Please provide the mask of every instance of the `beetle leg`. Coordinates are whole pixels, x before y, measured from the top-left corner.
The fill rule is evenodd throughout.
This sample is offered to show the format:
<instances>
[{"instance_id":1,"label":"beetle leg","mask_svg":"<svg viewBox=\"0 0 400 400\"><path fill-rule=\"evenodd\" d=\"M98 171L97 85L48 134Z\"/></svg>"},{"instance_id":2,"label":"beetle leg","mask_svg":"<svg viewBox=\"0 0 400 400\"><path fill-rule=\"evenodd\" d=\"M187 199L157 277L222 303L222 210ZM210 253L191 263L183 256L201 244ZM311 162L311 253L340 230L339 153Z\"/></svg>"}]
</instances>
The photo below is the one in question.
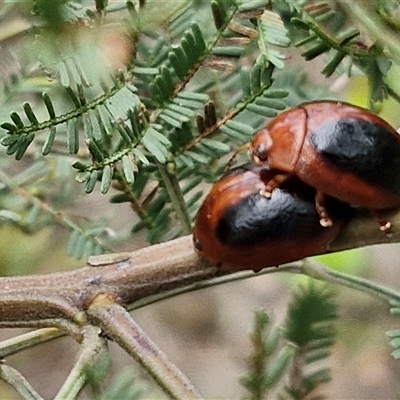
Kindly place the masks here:
<instances>
[{"instance_id":1,"label":"beetle leg","mask_svg":"<svg viewBox=\"0 0 400 400\"><path fill-rule=\"evenodd\" d=\"M272 191L286 181L291 175L289 174L276 174L272 179L267 182L264 189L261 189L259 193L263 196L269 199L272 195Z\"/></svg>"},{"instance_id":2,"label":"beetle leg","mask_svg":"<svg viewBox=\"0 0 400 400\"><path fill-rule=\"evenodd\" d=\"M324 227L329 227L333 225L333 222L329 216L325 206L325 198L324 194L320 191L317 191L315 199L316 208L318 213L320 217L320 224Z\"/></svg>"},{"instance_id":3,"label":"beetle leg","mask_svg":"<svg viewBox=\"0 0 400 400\"><path fill-rule=\"evenodd\" d=\"M377 221L379 225L381 231L385 233L391 233L391 226L392 228L391 222L384 218L384 216L378 211L380 210L373 209L369 209L369 210L372 215Z\"/></svg>"}]
</instances>

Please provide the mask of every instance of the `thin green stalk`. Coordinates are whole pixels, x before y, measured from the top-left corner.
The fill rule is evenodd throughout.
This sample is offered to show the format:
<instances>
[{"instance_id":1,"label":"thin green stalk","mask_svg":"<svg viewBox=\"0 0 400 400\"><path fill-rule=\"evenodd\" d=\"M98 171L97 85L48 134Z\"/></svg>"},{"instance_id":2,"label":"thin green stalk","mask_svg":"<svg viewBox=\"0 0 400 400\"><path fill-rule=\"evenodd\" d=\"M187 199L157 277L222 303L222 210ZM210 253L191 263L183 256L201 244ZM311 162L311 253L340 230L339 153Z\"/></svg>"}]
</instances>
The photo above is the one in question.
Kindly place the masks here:
<instances>
[{"instance_id":1,"label":"thin green stalk","mask_svg":"<svg viewBox=\"0 0 400 400\"><path fill-rule=\"evenodd\" d=\"M186 205L181 189L175 175L168 171L168 166L163 164L157 163L157 165L164 183L167 191L171 200L172 206L181 225L182 229L182 235L186 235L190 234L192 230L191 223L191 219L188 211Z\"/></svg>"},{"instance_id":2,"label":"thin green stalk","mask_svg":"<svg viewBox=\"0 0 400 400\"><path fill-rule=\"evenodd\" d=\"M280 273L284 272L288 273L301 274L323 281L348 287L380 298L389 302L394 301L400 302L400 293L365 279L358 277L338 272L312 260L307 259L302 261L291 263L274 268L266 268L260 272L246 271L231 275L231 274L206 281L197 283L170 291L143 298L131 305L130 310L138 309L151 304L186 293L213 287L228 283L247 279L273 273Z\"/></svg>"},{"instance_id":3,"label":"thin green stalk","mask_svg":"<svg viewBox=\"0 0 400 400\"><path fill-rule=\"evenodd\" d=\"M11 367L7 365L0 365L0 379L4 381L14 388L16 392L20 394L23 399L28 400L43 400L43 398L36 392L25 378L18 371Z\"/></svg>"},{"instance_id":4,"label":"thin green stalk","mask_svg":"<svg viewBox=\"0 0 400 400\"><path fill-rule=\"evenodd\" d=\"M87 370L92 367L94 367L100 355L107 351L106 343L105 339L100 337L101 332L98 327L90 326L86 326L83 332L84 338L82 345L82 350L77 361L66 380L54 399L55 400L74 400L87 381Z\"/></svg>"},{"instance_id":5,"label":"thin green stalk","mask_svg":"<svg viewBox=\"0 0 400 400\"><path fill-rule=\"evenodd\" d=\"M102 328L104 333L118 344L148 372L164 391L168 395L172 398L178 400L198 400L203 398L188 379L157 347L136 323L125 308L113 302L114 301L106 296L99 295L91 305L88 310L88 315L90 319L95 321L96 325Z\"/></svg>"},{"instance_id":6,"label":"thin green stalk","mask_svg":"<svg viewBox=\"0 0 400 400\"><path fill-rule=\"evenodd\" d=\"M372 37L381 43L384 47L388 48L397 59L400 60L400 46L399 35L382 23L380 19L374 14L368 11L366 6L361 4L368 4L368 2L354 1L351 2L347 1L341 1L340 4L353 19L363 26Z\"/></svg>"},{"instance_id":7,"label":"thin green stalk","mask_svg":"<svg viewBox=\"0 0 400 400\"><path fill-rule=\"evenodd\" d=\"M353 276L330 269L319 263L309 260L305 260L301 268L301 273L316 279L326 282L333 283L351 288L391 302L392 301L400 302L400 293L365 279L359 277Z\"/></svg>"},{"instance_id":8,"label":"thin green stalk","mask_svg":"<svg viewBox=\"0 0 400 400\"><path fill-rule=\"evenodd\" d=\"M34 346L57 338L66 334L58 328L43 328L17 336L1 342L0 345L0 359L2 359L25 349L30 348Z\"/></svg>"}]
</instances>

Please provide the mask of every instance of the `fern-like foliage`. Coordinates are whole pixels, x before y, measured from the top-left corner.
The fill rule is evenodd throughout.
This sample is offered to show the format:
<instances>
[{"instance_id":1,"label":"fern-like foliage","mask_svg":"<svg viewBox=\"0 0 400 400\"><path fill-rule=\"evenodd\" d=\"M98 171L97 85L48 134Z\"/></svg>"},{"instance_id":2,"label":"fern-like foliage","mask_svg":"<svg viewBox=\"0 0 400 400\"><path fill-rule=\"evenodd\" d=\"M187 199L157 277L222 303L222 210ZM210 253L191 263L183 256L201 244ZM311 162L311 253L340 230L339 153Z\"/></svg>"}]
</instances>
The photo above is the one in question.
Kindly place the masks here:
<instances>
[{"instance_id":1,"label":"fern-like foliage","mask_svg":"<svg viewBox=\"0 0 400 400\"><path fill-rule=\"evenodd\" d=\"M109 383L105 389L104 382L110 372L111 366L111 361L108 355L102 355L96 364L95 368L88 368L86 372L88 379L88 384L91 389L93 397L102 400L118 400L122 399L131 400L138 400L143 397L143 392L145 388L142 382L138 379L132 379L137 373L134 368L130 367L123 370Z\"/></svg>"},{"instance_id":2,"label":"fern-like foliage","mask_svg":"<svg viewBox=\"0 0 400 400\"><path fill-rule=\"evenodd\" d=\"M249 398L254 400L268 398L268 395L274 394L274 398L287 399L306 399L322 384L330 381L330 369L325 366L326 359L330 356L330 349L334 343L335 335L333 323L336 318L336 307L332 292L325 286L309 281L309 283L298 286L288 309L286 322L283 327L271 327L268 315L262 310L258 310L255 314L255 324L251 339L253 347L253 353L249 361L249 373L240 380L249 393Z\"/></svg>"},{"instance_id":3,"label":"fern-like foliage","mask_svg":"<svg viewBox=\"0 0 400 400\"><path fill-rule=\"evenodd\" d=\"M43 157L60 153L72 159L72 166L77 170L76 181L83 184L85 193L91 193L97 186L104 195L112 188L119 191L110 198L112 203L128 203L140 219L132 228L133 234L146 227L150 243L166 240L189 231L202 193L195 188L204 180L214 180L224 167L214 162L230 152L232 148L247 142L265 117L271 117L287 106L282 100L287 91L270 89L274 67L283 68L283 56L275 48L289 45L287 31L279 15L265 9L266 1L248 1L220 0L211 2L211 7L199 5L199 12L212 16L215 27L213 32L205 34L204 20L188 22L188 15L195 18L194 7L181 7L171 19L168 38L164 31L145 27L146 7L130 2L118 9L98 4L96 9L74 6L68 2L46 8L45 0L36 2L35 12L46 21L50 32L58 32L57 24L83 22L94 25L99 13L126 12L126 31L134 49L123 72L111 70L101 57L98 48L87 46L87 39L78 41L73 33L70 38L56 37L52 46L48 34L45 29L36 39L36 48L40 50L40 69L52 80L48 90L42 93L40 101L25 101L21 111L11 111L9 120L0 124L6 134L0 139L8 154L21 161L22 156L36 154L39 148ZM96 225L82 229L78 224L72 232L67 252L77 257L101 250L90 240L100 228ZM208 92L208 87L217 87L217 81L221 81L220 96L236 93L228 109L218 101L212 101ZM237 68L241 60L251 55L256 47L261 51L252 68ZM179 224L172 229L171 223L173 213ZM51 12L62 20L48 21ZM216 71L204 75L203 67ZM76 11L73 16L67 9Z\"/></svg>"},{"instance_id":4,"label":"fern-like foliage","mask_svg":"<svg viewBox=\"0 0 400 400\"><path fill-rule=\"evenodd\" d=\"M337 317L335 304L332 291L325 286L311 282L306 286L300 287L294 294L293 300L289 306L285 328L285 338L297 346L292 367L285 390L290 399L303 399L308 396L322 384L327 382L331 379L330 368L324 365L326 360L330 355L335 338L335 331L333 323Z\"/></svg>"},{"instance_id":5,"label":"fern-like foliage","mask_svg":"<svg viewBox=\"0 0 400 400\"><path fill-rule=\"evenodd\" d=\"M346 27L347 21L342 11L329 2L320 1L214 0L209 3L192 1L154 4L146 1L119 3L100 1L89 3L36 0L26 19L26 40L31 50L22 58L6 46L1 50L11 56L0 63L3 82L0 141L7 155L26 163L43 163L54 173L53 160L63 161L64 174L69 175L71 165L83 193L99 192L108 196L112 204L127 205L133 211L130 226L116 234L121 240L144 229L151 244L191 232L191 225L202 195L199 184L214 181L223 171L233 151L250 140L255 131L288 106L316 96L305 91L301 75L286 67L287 48L292 42L305 49L302 54L307 60L328 56L324 72L328 76L358 67L370 78L373 102L392 92L384 79L388 66L381 46L360 46L358 30ZM57 221L71 230L69 253L78 257L107 249L109 216L86 222L62 211ZM32 208L41 199L40 214L48 212L47 221L55 221L50 210L60 212L46 193L35 194L27 190ZM22 211L9 207L3 210L5 221L25 221ZM18 186L17 174L8 173L7 191L26 190L25 186ZM10 5L0 16L5 19L13 9ZM99 240L91 241L97 237L106 238L101 246ZM11 157L5 164L12 165Z\"/></svg>"},{"instance_id":6,"label":"fern-like foliage","mask_svg":"<svg viewBox=\"0 0 400 400\"><path fill-rule=\"evenodd\" d=\"M305 48L302 55L308 62L319 56L324 55L328 58L322 72L327 78L334 74L347 58L349 61L346 68L350 74L353 66L360 68L369 79L371 90L371 103L382 100L388 95L390 90L385 83L385 77L391 64L384 55L384 47L377 45L368 45L362 42L359 30L354 27L346 27L345 23L346 19L340 10L335 9L333 3L324 1L312 1L302 9L302 13L290 19L294 25L305 33L304 37L296 42L294 46Z\"/></svg>"},{"instance_id":7,"label":"fern-like foliage","mask_svg":"<svg viewBox=\"0 0 400 400\"><path fill-rule=\"evenodd\" d=\"M242 377L241 382L249 393L248 399L259 400L263 399L280 380L284 377L295 351L295 346L288 344L282 346L281 342L282 338L282 330L278 327L270 327L269 315L261 309L255 312L255 323L253 332L251 335L251 340L253 347L253 353L249 361L249 370L248 375Z\"/></svg>"}]
</instances>

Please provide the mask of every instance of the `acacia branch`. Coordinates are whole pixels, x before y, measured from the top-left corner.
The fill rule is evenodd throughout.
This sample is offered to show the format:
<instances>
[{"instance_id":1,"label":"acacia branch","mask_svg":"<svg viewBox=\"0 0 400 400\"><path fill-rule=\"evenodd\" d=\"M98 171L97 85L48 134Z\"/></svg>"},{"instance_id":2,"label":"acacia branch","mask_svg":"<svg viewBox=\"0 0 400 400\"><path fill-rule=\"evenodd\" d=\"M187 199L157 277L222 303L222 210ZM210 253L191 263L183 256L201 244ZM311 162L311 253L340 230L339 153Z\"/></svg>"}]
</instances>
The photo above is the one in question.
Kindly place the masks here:
<instances>
[{"instance_id":1,"label":"acacia branch","mask_svg":"<svg viewBox=\"0 0 400 400\"><path fill-rule=\"evenodd\" d=\"M127 307L150 296L158 295L177 288L184 288L197 282L202 282L231 273L222 271L198 256L194 249L191 235L168 242L148 247L129 253L119 261L113 262L108 260L106 265L88 266L72 271L32 276L10 277L0 278L0 327L28 326L32 327L59 326L70 331L75 327L85 324L88 309L95 298L101 294L112 296L118 304ZM332 243L323 253L339 251L352 248L384 243L400 242L400 212L386 215L392 223L392 231L389 235L380 232L377 221L367 216L360 216L351 221L340 237Z\"/></svg>"},{"instance_id":2,"label":"acacia branch","mask_svg":"<svg viewBox=\"0 0 400 400\"><path fill-rule=\"evenodd\" d=\"M166 356L151 340L135 322L126 309L115 303L113 298L109 299L107 296L101 295L93 301L88 311L89 319L105 331L106 335L117 343L147 370L164 391L173 399L185 399L189 400L202 399L202 397L191 383L174 364L172 364Z\"/></svg>"}]
</instances>

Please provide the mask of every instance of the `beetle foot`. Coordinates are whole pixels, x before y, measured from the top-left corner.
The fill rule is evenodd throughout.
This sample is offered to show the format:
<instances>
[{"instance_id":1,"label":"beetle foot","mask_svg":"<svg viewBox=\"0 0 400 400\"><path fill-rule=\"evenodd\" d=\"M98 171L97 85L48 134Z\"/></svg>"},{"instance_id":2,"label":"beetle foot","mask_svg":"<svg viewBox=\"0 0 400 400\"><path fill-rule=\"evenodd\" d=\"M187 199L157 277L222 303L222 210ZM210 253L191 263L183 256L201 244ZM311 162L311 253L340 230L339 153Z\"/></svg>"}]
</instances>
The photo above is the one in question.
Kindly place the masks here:
<instances>
[{"instance_id":1,"label":"beetle foot","mask_svg":"<svg viewBox=\"0 0 400 400\"><path fill-rule=\"evenodd\" d=\"M391 222L387 221L378 221L379 223L380 229L381 231L386 233L390 233L391 227L392 227Z\"/></svg>"},{"instance_id":2,"label":"beetle foot","mask_svg":"<svg viewBox=\"0 0 400 400\"><path fill-rule=\"evenodd\" d=\"M331 227L333 225L333 221L328 217L322 217L321 216L320 221L321 226L326 227Z\"/></svg>"},{"instance_id":3,"label":"beetle foot","mask_svg":"<svg viewBox=\"0 0 400 400\"><path fill-rule=\"evenodd\" d=\"M283 183L292 175L289 174L277 174L265 184L265 188L260 190L259 194L269 199L273 196L272 195L273 190L280 186Z\"/></svg>"},{"instance_id":4,"label":"beetle foot","mask_svg":"<svg viewBox=\"0 0 400 400\"><path fill-rule=\"evenodd\" d=\"M378 222L380 231L386 233L386 234L390 234L391 232L392 225L390 221L389 221L382 215L382 211L380 210L372 209L371 211L371 209L369 210L372 215L377 221Z\"/></svg>"},{"instance_id":5,"label":"beetle foot","mask_svg":"<svg viewBox=\"0 0 400 400\"><path fill-rule=\"evenodd\" d=\"M331 218L330 218L325 205L325 197L323 193L319 191L317 191L315 199L315 202L316 208L320 218L320 222L321 226L325 227L329 227L333 225L333 222Z\"/></svg>"},{"instance_id":6,"label":"beetle foot","mask_svg":"<svg viewBox=\"0 0 400 400\"><path fill-rule=\"evenodd\" d=\"M272 191L265 189L261 189L259 192L260 195L268 199L270 199L272 195Z\"/></svg>"}]
</instances>

